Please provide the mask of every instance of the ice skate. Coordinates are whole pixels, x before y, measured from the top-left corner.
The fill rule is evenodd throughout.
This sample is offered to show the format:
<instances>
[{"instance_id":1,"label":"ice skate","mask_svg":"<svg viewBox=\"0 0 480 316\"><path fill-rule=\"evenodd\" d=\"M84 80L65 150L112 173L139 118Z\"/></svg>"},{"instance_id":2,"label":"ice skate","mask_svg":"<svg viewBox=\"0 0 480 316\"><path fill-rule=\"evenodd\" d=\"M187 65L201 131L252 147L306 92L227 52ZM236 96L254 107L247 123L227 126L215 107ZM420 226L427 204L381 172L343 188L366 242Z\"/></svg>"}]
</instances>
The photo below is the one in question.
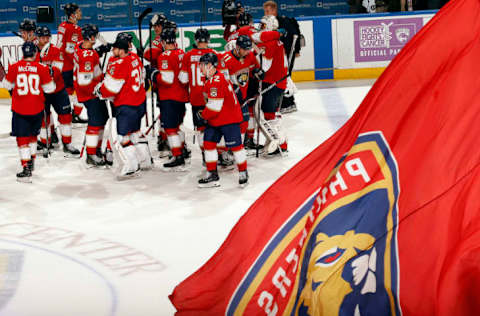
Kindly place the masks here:
<instances>
[{"instance_id":1,"label":"ice skate","mask_svg":"<svg viewBox=\"0 0 480 316\"><path fill-rule=\"evenodd\" d=\"M201 189L202 188L219 187L220 186L218 173L215 169L214 171L207 171L205 177L199 180L198 181L198 185Z\"/></svg>"}]
</instances>

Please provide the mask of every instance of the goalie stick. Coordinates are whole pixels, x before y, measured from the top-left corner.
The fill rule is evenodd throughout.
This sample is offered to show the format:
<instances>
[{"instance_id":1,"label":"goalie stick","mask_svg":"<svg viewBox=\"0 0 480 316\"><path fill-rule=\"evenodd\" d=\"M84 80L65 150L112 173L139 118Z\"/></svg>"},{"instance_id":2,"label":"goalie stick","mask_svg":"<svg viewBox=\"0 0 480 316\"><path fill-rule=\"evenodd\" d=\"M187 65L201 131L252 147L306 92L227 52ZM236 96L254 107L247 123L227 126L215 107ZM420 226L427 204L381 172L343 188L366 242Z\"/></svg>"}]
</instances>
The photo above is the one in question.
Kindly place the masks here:
<instances>
[{"instance_id":1,"label":"goalie stick","mask_svg":"<svg viewBox=\"0 0 480 316\"><path fill-rule=\"evenodd\" d=\"M142 65L144 65L144 58L143 53L144 53L143 49L142 32L142 22L146 16L152 12L154 10L150 7L148 7L142 12L138 18L138 22L139 42L139 48L138 52L141 59ZM146 120L146 124L149 125L148 122L148 115L147 110L145 114ZM149 33L150 31L150 22L149 24Z\"/></svg>"},{"instance_id":2,"label":"goalie stick","mask_svg":"<svg viewBox=\"0 0 480 316\"><path fill-rule=\"evenodd\" d=\"M257 126L257 145L259 141L259 130L265 136L268 142L275 142L281 155L283 156L283 152L280 146L280 136L275 128L266 120L261 117L261 111L260 111L262 96L265 93L270 90L279 83L287 78L291 75L290 66L293 55L295 45L299 35L294 35L292 45L290 49L288 61L288 65L287 66L289 70L286 75L279 80L262 90L261 90L261 83L259 86L259 93L257 97L256 108L254 112L255 114L255 119ZM256 153L256 157L259 158L259 150L257 147ZM255 97L243 102L246 104L255 98ZM283 92L280 99L279 107L283 98ZM269 149L265 145L265 150Z\"/></svg>"}]
</instances>

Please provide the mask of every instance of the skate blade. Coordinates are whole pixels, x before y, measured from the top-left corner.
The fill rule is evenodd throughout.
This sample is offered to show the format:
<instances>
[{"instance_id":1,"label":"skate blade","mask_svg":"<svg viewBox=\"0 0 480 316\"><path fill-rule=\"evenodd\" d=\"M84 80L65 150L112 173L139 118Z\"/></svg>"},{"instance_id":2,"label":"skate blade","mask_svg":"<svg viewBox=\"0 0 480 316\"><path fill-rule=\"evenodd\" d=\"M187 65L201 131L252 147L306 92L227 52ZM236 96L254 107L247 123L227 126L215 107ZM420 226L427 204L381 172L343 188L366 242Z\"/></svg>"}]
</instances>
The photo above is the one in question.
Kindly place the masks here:
<instances>
[{"instance_id":1,"label":"skate blade","mask_svg":"<svg viewBox=\"0 0 480 316\"><path fill-rule=\"evenodd\" d=\"M124 175L117 175L116 177L117 181L124 181L132 179L139 178L140 176L140 172L138 171L135 172L130 174Z\"/></svg>"},{"instance_id":2,"label":"skate blade","mask_svg":"<svg viewBox=\"0 0 480 316\"><path fill-rule=\"evenodd\" d=\"M220 187L220 185L219 181L213 181L213 182L202 184L199 183L198 186L200 188L207 188Z\"/></svg>"},{"instance_id":3,"label":"skate blade","mask_svg":"<svg viewBox=\"0 0 480 316\"><path fill-rule=\"evenodd\" d=\"M80 154L78 154L74 155L76 154L65 153L64 156L64 158L71 159L78 159L82 158L80 156Z\"/></svg>"},{"instance_id":4,"label":"skate blade","mask_svg":"<svg viewBox=\"0 0 480 316\"><path fill-rule=\"evenodd\" d=\"M168 157L171 153L168 151L162 151L160 152L159 153L158 158L163 158Z\"/></svg>"},{"instance_id":5,"label":"skate blade","mask_svg":"<svg viewBox=\"0 0 480 316\"><path fill-rule=\"evenodd\" d=\"M185 166L180 166L167 168L163 166L161 168L162 171L167 173L178 172L188 172L190 170L189 166L183 165Z\"/></svg>"},{"instance_id":6,"label":"skate blade","mask_svg":"<svg viewBox=\"0 0 480 316\"><path fill-rule=\"evenodd\" d=\"M244 188L249 184L249 182L245 182L247 183L239 184L239 187L243 189Z\"/></svg>"},{"instance_id":7,"label":"skate blade","mask_svg":"<svg viewBox=\"0 0 480 316\"><path fill-rule=\"evenodd\" d=\"M31 178L33 177L29 177L19 178L17 176L17 182L24 183L32 183L32 179Z\"/></svg>"},{"instance_id":8,"label":"skate blade","mask_svg":"<svg viewBox=\"0 0 480 316\"><path fill-rule=\"evenodd\" d=\"M257 152L255 149L248 149L246 150L247 154L247 157L254 157L256 156L256 152ZM259 152L259 156L264 154L264 150L262 149L261 148L258 152Z\"/></svg>"}]
</instances>

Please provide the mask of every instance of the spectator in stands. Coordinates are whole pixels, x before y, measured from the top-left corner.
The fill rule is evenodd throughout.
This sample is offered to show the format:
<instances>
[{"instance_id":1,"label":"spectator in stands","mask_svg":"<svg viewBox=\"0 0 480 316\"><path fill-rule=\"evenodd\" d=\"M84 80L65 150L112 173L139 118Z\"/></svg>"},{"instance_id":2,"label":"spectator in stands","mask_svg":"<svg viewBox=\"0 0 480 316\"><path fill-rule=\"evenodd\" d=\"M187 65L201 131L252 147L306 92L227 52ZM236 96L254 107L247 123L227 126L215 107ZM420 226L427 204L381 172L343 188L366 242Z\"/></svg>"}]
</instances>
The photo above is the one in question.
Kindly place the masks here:
<instances>
[{"instance_id":1,"label":"spectator in stands","mask_svg":"<svg viewBox=\"0 0 480 316\"><path fill-rule=\"evenodd\" d=\"M295 44L294 51L294 55L289 66L289 72L290 74L294 66L295 58L300 56L301 43L303 40L303 36L301 35L299 25L296 19L294 18L287 17L283 15L279 16L278 13L278 7L276 1L267 1L263 3L264 15L271 15L276 16L279 23L279 29L286 29L286 35L281 37L281 41L283 42L286 54L288 59L292 47L294 35L300 36ZM285 96L282 102L280 111L283 113L293 112L297 110L293 94L289 96Z\"/></svg>"}]
</instances>

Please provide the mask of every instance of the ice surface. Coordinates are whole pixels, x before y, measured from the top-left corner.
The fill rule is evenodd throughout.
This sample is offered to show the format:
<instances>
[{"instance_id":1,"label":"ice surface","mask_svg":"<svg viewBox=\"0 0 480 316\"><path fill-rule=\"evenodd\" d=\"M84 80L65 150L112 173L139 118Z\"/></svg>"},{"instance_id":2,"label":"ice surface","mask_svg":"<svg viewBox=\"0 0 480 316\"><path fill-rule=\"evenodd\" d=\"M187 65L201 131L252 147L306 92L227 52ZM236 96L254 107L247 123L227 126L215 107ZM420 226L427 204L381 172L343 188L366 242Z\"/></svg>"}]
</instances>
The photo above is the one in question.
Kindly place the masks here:
<instances>
[{"instance_id":1,"label":"ice surface","mask_svg":"<svg viewBox=\"0 0 480 316\"><path fill-rule=\"evenodd\" d=\"M14 174L20 170L18 152L14 137L8 137L11 116L8 100L1 100L0 111L0 315L33 316L122 315L126 316L173 315L174 309L167 297L176 285L196 270L217 250L235 223L255 200L286 171L327 138L349 118L370 88L372 81L298 84L299 92L296 96L299 112L283 115L289 141L289 155L285 158L264 159L248 158L250 185L243 189L239 188L237 170L220 172L221 187L212 189L197 189L197 178L202 171L200 151L197 144L192 145L193 135L190 110L185 119L187 142L192 150L191 171L187 173L167 173L157 170L143 172L140 178L122 182L115 181L110 170L85 169L84 162L73 159L65 159L62 150L56 149L48 161L40 156L37 161L32 184L17 183ZM76 128L73 133L73 142L79 149L83 139L84 128ZM151 149L155 148L155 140L151 139ZM160 166L162 161L156 158L155 165Z\"/></svg>"}]
</instances>

